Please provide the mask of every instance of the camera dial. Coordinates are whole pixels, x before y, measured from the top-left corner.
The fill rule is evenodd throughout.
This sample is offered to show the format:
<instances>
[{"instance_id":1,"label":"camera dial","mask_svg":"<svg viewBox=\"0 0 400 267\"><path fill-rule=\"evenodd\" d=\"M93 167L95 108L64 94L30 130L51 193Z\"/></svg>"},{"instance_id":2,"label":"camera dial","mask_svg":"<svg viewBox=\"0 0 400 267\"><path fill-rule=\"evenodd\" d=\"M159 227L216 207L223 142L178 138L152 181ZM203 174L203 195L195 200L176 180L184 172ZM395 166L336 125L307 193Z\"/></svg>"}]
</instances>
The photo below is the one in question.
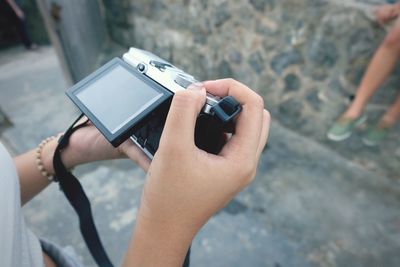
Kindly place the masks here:
<instances>
[{"instance_id":1,"label":"camera dial","mask_svg":"<svg viewBox=\"0 0 400 267\"><path fill-rule=\"evenodd\" d=\"M144 73L146 72L147 68L145 64L141 63L140 62L137 66L137 70L138 68L139 72Z\"/></svg>"}]
</instances>

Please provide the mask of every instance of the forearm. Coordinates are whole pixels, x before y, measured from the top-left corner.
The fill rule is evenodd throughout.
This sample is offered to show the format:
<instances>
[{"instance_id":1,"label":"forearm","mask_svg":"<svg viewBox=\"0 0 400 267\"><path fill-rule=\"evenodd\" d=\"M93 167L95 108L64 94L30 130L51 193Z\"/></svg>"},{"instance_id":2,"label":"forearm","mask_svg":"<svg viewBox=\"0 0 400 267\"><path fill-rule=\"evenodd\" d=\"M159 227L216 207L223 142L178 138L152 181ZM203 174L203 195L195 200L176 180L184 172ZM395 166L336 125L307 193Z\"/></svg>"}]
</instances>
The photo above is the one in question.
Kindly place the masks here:
<instances>
[{"instance_id":1,"label":"forearm","mask_svg":"<svg viewBox=\"0 0 400 267\"><path fill-rule=\"evenodd\" d=\"M136 223L134 232L124 259L123 267L133 267L138 266L142 267L151 266L156 266L173 267L182 266L185 256L195 234L195 232L178 225L171 225L164 223L156 222L148 220L144 217L139 215Z\"/></svg>"},{"instance_id":2,"label":"forearm","mask_svg":"<svg viewBox=\"0 0 400 267\"><path fill-rule=\"evenodd\" d=\"M30 200L39 193L51 183L41 172L38 168L36 149L34 149L16 157L14 159L15 164L20 181L21 195L21 201L22 205L23 205ZM53 139L45 145L41 151L40 155L42 162L44 168L49 174L54 175L54 170L52 162L53 157L55 149L57 145L57 140ZM73 165L73 159L70 155L70 153L63 153L62 156L67 168L71 168Z\"/></svg>"}]
</instances>

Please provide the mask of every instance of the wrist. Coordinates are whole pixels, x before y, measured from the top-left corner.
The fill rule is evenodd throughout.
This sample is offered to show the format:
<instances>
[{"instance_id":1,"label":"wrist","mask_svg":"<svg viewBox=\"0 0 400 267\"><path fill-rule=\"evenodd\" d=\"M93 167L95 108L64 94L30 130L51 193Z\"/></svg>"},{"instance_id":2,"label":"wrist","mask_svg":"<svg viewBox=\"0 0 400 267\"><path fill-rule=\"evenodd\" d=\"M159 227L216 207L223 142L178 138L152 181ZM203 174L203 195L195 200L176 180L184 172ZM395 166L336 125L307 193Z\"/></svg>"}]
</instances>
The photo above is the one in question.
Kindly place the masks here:
<instances>
[{"instance_id":1,"label":"wrist","mask_svg":"<svg viewBox=\"0 0 400 267\"><path fill-rule=\"evenodd\" d=\"M57 140L55 139L54 139L49 142L42 148L41 155L42 163L44 167L44 168L49 174L53 175L55 174L53 164L53 158L54 152L56 148L57 144Z\"/></svg>"},{"instance_id":2,"label":"wrist","mask_svg":"<svg viewBox=\"0 0 400 267\"><path fill-rule=\"evenodd\" d=\"M150 219L143 215L139 209L133 236L130 246L130 250L132 254L128 253L125 259L124 266L182 266L185 256L196 233L196 231L191 231L181 225L161 222Z\"/></svg>"},{"instance_id":3,"label":"wrist","mask_svg":"<svg viewBox=\"0 0 400 267\"><path fill-rule=\"evenodd\" d=\"M45 169L49 174L54 175L55 173L53 165L53 159L56 148L58 145L58 137L52 140L45 145L42 149L41 154L42 162ZM71 169L76 165L73 161L73 157L70 156L71 153L70 153L69 149L65 149L65 151L62 151L61 154L62 161L67 169Z\"/></svg>"}]
</instances>

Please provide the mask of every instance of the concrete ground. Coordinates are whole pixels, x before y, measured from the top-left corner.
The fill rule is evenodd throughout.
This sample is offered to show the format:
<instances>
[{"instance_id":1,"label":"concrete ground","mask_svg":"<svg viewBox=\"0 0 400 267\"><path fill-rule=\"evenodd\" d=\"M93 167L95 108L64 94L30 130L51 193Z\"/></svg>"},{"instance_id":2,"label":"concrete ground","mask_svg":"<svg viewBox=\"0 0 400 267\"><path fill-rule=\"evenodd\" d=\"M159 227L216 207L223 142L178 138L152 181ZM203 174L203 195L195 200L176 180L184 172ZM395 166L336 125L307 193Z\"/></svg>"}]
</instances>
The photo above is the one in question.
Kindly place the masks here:
<instances>
[{"instance_id":1,"label":"concrete ground","mask_svg":"<svg viewBox=\"0 0 400 267\"><path fill-rule=\"evenodd\" d=\"M269 266L274 267L301 266L400 266L400 186L397 179L372 172L357 162L349 161L334 150L284 128L277 122L273 122L269 144L262 157L256 181L238 196L226 207L211 219L194 240L191 266ZM49 47L43 47L34 53L15 48L0 52L0 108L13 125L0 127L0 139L14 155L33 148L44 138L67 128L78 113L64 94L66 87L54 51ZM83 165L75 170L92 202L96 222L106 248L115 264L119 264L124 253L134 222L145 174L128 160ZM95 266L80 236L76 217L56 185L54 184L23 208L28 223L36 234L58 243L71 253L75 252L86 266Z\"/></svg>"}]
</instances>

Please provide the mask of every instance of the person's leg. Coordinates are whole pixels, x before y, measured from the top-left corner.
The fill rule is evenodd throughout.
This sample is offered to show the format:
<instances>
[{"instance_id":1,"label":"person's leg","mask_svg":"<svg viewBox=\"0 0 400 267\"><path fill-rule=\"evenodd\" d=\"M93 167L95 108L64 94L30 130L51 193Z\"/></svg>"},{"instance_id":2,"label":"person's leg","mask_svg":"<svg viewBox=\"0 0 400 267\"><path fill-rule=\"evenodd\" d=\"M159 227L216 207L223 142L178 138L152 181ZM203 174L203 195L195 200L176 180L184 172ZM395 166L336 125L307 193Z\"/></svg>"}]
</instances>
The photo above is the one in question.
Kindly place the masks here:
<instances>
[{"instance_id":1,"label":"person's leg","mask_svg":"<svg viewBox=\"0 0 400 267\"><path fill-rule=\"evenodd\" d=\"M378 125L381 127L392 127L400 118L400 95L399 95L396 100L385 113L381 118Z\"/></svg>"},{"instance_id":2,"label":"person's leg","mask_svg":"<svg viewBox=\"0 0 400 267\"><path fill-rule=\"evenodd\" d=\"M23 44L27 49L31 49L33 44L29 35L26 23L26 20L24 19L19 18L16 14L7 3L0 6L0 7L4 7L3 10L4 14L8 21L10 26L14 26L16 29Z\"/></svg>"},{"instance_id":3,"label":"person's leg","mask_svg":"<svg viewBox=\"0 0 400 267\"><path fill-rule=\"evenodd\" d=\"M366 105L374 93L385 80L394 68L400 55L400 23L396 23L395 27L390 31L375 53L363 77L359 87L357 90L355 98L347 109L331 127L328 131L327 134L328 139L335 141L341 141L349 137L356 126L364 122L367 116L361 116Z\"/></svg>"},{"instance_id":4,"label":"person's leg","mask_svg":"<svg viewBox=\"0 0 400 267\"><path fill-rule=\"evenodd\" d=\"M17 22L17 26L18 32L20 36L22 42L27 49L29 49L32 47L32 43L33 44L29 35L25 19L22 19L18 18Z\"/></svg>"},{"instance_id":5,"label":"person's leg","mask_svg":"<svg viewBox=\"0 0 400 267\"><path fill-rule=\"evenodd\" d=\"M355 98L349 107L344 113L342 117L353 119L359 117L362 113L367 103L374 93L385 80L394 68L400 55L400 25L396 25L388 34L374 55L363 77L359 87L356 93Z\"/></svg>"},{"instance_id":6,"label":"person's leg","mask_svg":"<svg viewBox=\"0 0 400 267\"><path fill-rule=\"evenodd\" d=\"M364 144L372 146L379 144L383 139L385 139L388 134L395 124L399 121L400 117L400 94L396 100L393 104L385 113L381 118L378 124L370 127L367 132L363 139Z\"/></svg>"}]
</instances>

